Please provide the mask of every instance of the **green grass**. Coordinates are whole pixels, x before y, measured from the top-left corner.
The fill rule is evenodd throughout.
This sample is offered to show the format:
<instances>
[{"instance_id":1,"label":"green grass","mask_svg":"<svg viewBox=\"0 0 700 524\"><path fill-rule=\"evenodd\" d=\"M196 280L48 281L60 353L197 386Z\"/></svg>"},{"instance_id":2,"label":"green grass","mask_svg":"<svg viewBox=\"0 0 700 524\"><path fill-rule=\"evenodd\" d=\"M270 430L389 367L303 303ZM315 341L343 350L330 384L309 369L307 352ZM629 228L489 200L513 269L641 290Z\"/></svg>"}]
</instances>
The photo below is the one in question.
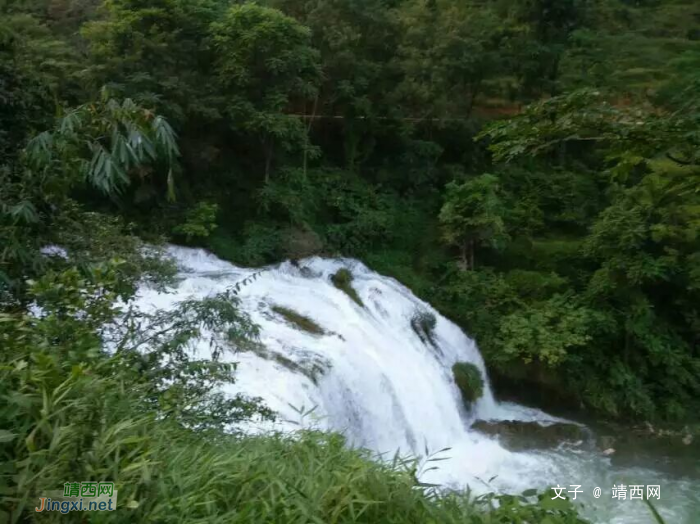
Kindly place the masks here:
<instances>
[{"instance_id":1,"label":"green grass","mask_svg":"<svg viewBox=\"0 0 700 524\"><path fill-rule=\"evenodd\" d=\"M335 287L346 294L355 302L362 307L365 307L361 299L352 285L353 275L347 268L342 268L332 275L331 280Z\"/></svg>"},{"instance_id":2,"label":"green grass","mask_svg":"<svg viewBox=\"0 0 700 524\"><path fill-rule=\"evenodd\" d=\"M348 448L341 435L300 430L296 435L235 438L224 438L215 442L181 438L170 445L165 440L153 458L160 464L157 475L147 489L135 496L138 507L132 510L121 509L115 516L127 522L154 520L161 522L242 523L320 523L412 524L416 523L465 524L493 524L505 522L550 522L554 524L570 524L581 523L568 501L539 499L533 494L529 499L514 497L498 498L500 508L492 508L493 497L474 498L468 493L438 493L432 490L419 488L415 477L418 470L431 463L397 459L391 462L380 462L368 451Z\"/></svg>"},{"instance_id":3,"label":"green grass","mask_svg":"<svg viewBox=\"0 0 700 524\"><path fill-rule=\"evenodd\" d=\"M289 308L278 306L274 306L270 309L284 318L288 322L300 330L317 335L322 335L326 333L324 329L311 319Z\"/></svg>"}]
</instances>

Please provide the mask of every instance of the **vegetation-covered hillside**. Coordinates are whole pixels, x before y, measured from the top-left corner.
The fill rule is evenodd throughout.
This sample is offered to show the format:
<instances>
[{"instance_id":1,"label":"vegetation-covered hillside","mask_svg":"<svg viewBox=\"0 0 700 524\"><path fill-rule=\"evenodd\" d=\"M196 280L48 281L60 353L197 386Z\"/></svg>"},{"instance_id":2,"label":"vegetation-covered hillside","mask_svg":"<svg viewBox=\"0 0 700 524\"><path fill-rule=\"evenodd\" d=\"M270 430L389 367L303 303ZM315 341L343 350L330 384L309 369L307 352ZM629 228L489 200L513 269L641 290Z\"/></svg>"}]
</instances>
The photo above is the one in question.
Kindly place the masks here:
<instances>
[{"instance_id":1,"label":"vegetation-covered hillside","mask_svg":"<svg viewBox=\"0 0 700 524\"><path fill-rule=\"evenodd\" d=\"M256 265L318 253L356 256L403 281L475 335L493 371L510 383L519 376L535 377L539 386L605 415L635 419L683 418L697 411L699 362L698 275L698 184L700 9L696 2L679 0L534 0L470 2L387 0L232 3L214 0L36 1L3 3L0 46L4 222L15 225L35 210L43 233L57 234L52 221L68 219L74 208L52 200L56 184L73 205L130 223L143 238L164 235L176 241L204 246L239 264ZM18 255L10 241L1 258L5 285L14 286L24 278L29 254ZM49 154L70 183L31 169L32 157ZM128 117L150 127L148 145L131 146ZM90 137L79 144L76 134L84 130ZM20 245L38 242L21 234Z\"/></svg>"}]
</instances>

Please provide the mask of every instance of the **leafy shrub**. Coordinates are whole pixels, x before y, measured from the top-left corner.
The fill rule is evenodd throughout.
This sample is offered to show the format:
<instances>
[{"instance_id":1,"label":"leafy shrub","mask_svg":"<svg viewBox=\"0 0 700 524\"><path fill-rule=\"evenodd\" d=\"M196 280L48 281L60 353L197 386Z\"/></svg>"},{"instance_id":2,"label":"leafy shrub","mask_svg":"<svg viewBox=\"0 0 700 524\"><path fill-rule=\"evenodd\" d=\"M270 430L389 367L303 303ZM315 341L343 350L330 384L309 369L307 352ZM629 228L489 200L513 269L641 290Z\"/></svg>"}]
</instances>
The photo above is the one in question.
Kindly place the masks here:
<instances>
[{"instance_id":1,"label":"leafy shrub","mask_svg":"<svg viewBox=\"0 0 700 524\"><path fill-rule=\"evenodd\" d=\"M335 169L315 169L305 173L297 169L285 169L280 175L266 184L259 194L259 199L263 209L271 216L280 219L282 223L317 231L326 243L329 249L351 255L364 254L374 246L384 245L387 239L395 236L410 210L410 206L399 207L399 200L397 196L367 181L352 172Z\"/></svg>"},{"instance_id":2,"label":"leafy shrub","mask_svg":"<svg viewBox=\"0 0 700 524\"><path fill-rule=\"evenodd\" d=\"M28 287L28 298L41 308L33 316L16 310L0 313L0 397L4 399L0 411L0 441L0 485L4 488L1 512L12 522L21 521L24 513L32 510L38 493L59 489L67 480L114 480L125 504L133 497L157 497L151 490L157 487L148 481L154 472L168 475L158 463L165 442L185 442L196 432L198 440L221 434L230 423L259 415L269 419L273 415L256 400L223 395L221 385L232 382L235 365L218 360L224 348L212 337L213 359L198 360L190 345L205 331L215 333L226 331L230 340L250 340L258 331L238 309L236 296L229 294L181 303L176 310L144 314L132 310L123 316L115 300L123 293L118 262L94 266L82 272L75 268L59 272L49 272ZM109 339L112 352L105 351L104 344Z\"/></svg>"},{"instance_id":3,"label":"leafy shrub","mask_svg":"<svg viewBox=\"0 0 700 524\"><path fill-rule=\"evenodd\" d=\"M271 262L281 257L281 232L273 226L262 224L252 223L245 226L245 239L241 247L240 252L241 261L246 265L257 266L263 265Z\"/></svg>"},{"instance_id":4,"label":"leafy shrub","mask_svg":"<svg viewBox=\"0 0 700 524\"><path fill-rule=\"evenodd\" d=\"M484 380L480 371L477 366L471 363L463 362L457 362L452 368L454 379L461 393L465 403L470 404L474 402L483 396L484 384Z\"/></svg>"},{"instance_id":5,"label":"leafy shrub","mask_svg":"<svg viewBox=\"0 0 700 524\"><path fill-rule=\"evenodd\" d=\"M184 237L188 242L196 238L206 238L217 228L216 221L218 210L218 205L204 202L200 202L186 213L185 222L173 228L173 233Z\"/></svg>"},{"instance_id":6,"label":"leafy shrub","mask_svg":"<svg viewBox=\"0 0 700 524\"><path fill-rule=\"evenodd\" d=\"M447 244L459 247L461 252L461 268L466 269L475 269L475 249L479 246L502 247L508 238L503 218L505 214L505 207L501 198L498 177L490 174L484 174L460 184L452 182L446 186L445 202L440 212L439 218L443 231L443 236Z\"/></svg>"},{"instance_id":7,"label":"leafy shrub","mask_svg":"<svg viewBox=\"0 0 700 524\"><path fill-rule=\"evenodd\" d=\"M577 304L577 297L569 295L556 295L548 301L538 304L538 307L525 307L501 318L499 330L494 343L498 345L499 358L505 360L516 357L526 363L536 360L543 362L553 367L566 360L570 352L587 344L596 332L596 327L604 323L605 319L601 313Z\"/></svg>"},{"instance_id":8,"label":"leafy shrub","mask_svg":"<svg viewBox=\"0 0 700 524\"><path fill-rule=\"evenodd\" d=\"M241 236L234 236L222 230L216 230L206 242L207 247L220 257L239 265L248 266L262 266L283 258L282 235L280 229L272 225L250 222L245 225Z\"/></svg>"},{"instance_id":9,"label":"leafy shrub","mask_svg":"<svg viewBox=\"0 0 700 524\"><path fill-rule=\"evenodd\" d=\"M342 268L332 275L331 279L335 287L348 295L355 302L363 308L364 304L355 290L352 286L353 275L347 268Z\"/></svg>"}]
</instances>

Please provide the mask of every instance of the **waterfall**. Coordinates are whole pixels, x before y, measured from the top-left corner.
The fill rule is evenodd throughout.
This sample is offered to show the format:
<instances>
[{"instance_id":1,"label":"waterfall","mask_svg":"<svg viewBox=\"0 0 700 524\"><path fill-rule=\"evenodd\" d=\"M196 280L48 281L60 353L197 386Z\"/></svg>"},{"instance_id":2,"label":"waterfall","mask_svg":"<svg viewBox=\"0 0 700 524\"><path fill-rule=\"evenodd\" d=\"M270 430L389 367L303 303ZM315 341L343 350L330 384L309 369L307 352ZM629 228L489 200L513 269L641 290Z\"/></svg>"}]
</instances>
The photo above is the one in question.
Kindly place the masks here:
<instances>
[{"instance_id":1,"label":"waterfall","mask_svg":"<svg viewBox=\"0 0 700 524\"><path fill-rule=\"evenodd\" d=\"M495 400L481 356L475 344L462 330L394 279L377 274L357 260L314 258L284 263L259 270L238 268L200 249L173 247L168 249L181 268L178 283L168 294L143 286L136 300L138 307L167 309L185 298L200 298L221 292L246 280L238 292L242 307L260 328L259 348L231 353L227 358L239 363L236 382L229 391L262 398L266 405L278 414L275 424L247 425L247 431L294 430L301 424L342 432L351 444L392 456L396 453L419 456L449 448L442 453L439 468L425 473L422 480L450 487L469 487L474 490L518 492L533 487L590 483L590 489L614 475L609 459L595 454L549 452L515 453L502 448L497 440L469 429L474 419L501 419L535 421L545 424L559 420L540 411ZM452 376L451 366L458 361L474 363L481 371L485 381L483 397L467 410ZM343 267L352 273L352 285L362 302L362 306L333 284L330 277ZM324 332L318 335L303 330L279 313L281 307L311 319ZM435 315L435 326L429 338L415 330L411 322L418 313ZM623 512L612 506L610 522L647 522L645 507L616 521ZM208 345L203 342L198 350L206 357ZM300 412L313 408L313 412L305 418Z\"/></svg>"}]
</instances>

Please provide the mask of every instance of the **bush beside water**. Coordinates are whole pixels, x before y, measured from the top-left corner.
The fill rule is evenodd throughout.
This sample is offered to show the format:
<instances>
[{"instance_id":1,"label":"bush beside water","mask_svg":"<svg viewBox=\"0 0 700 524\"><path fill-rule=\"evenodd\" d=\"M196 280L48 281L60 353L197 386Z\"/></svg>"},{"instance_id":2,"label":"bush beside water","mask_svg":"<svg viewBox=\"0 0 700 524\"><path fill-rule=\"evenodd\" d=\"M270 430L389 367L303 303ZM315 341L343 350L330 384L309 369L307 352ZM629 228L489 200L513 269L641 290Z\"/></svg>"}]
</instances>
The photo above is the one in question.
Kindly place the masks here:
<instances>
[{"instance_id":1,"label":"bush beside water","mask_svg":"<svg viewBox=\"0 0 700 524\"><path fill-rule=\"evenodd\" d=\"M471 363L463 362L457 362L452 368L454 378L465 402L470 405L483 396L484 384L484 380L478 367Z\"/></svg>"}]
</instances>

